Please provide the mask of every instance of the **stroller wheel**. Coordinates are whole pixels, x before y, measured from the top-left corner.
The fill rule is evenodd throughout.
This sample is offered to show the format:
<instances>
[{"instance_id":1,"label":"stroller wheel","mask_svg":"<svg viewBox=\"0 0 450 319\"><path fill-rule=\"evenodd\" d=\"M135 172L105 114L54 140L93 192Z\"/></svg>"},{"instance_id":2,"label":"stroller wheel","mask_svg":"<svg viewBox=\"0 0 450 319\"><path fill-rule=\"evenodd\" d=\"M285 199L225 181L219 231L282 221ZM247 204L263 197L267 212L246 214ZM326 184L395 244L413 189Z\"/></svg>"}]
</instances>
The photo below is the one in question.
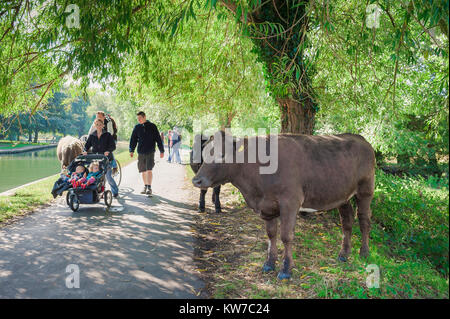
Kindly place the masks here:
<instances>
[{"instance_id":1,"label":"stroller wheel","mask_svg":"<svg viewBox=\"0 0 450 319\"><path fill-rule=\"evenodd\" d=\"M68 191L67 190L66 198L66 202L69 207L70 205L70 193L72 192Z\"/></svg>"},{"instance_id":2,"label":"stroller wheel","mask_svg":"<svg viewBox=\"0 0 450 319\"><path fill-rule=\"evenodd\" d=\"M74 212L78 210L80 202L79 201L77 194L73 193L69 195L69 205L70 207Z\"/></svg>"},{"instance_id":3,"label":"stroller wheel","mask_svg":"<svg viewBox=\"0 0 450 319\"><path fill-rule=\"evenodd\" d=\"M110 190L106 190L104 193L104 199L105 203L108 208L111 206L112 202L112 197L113 199L112 192Z\"/></svg>"}]
</instances>

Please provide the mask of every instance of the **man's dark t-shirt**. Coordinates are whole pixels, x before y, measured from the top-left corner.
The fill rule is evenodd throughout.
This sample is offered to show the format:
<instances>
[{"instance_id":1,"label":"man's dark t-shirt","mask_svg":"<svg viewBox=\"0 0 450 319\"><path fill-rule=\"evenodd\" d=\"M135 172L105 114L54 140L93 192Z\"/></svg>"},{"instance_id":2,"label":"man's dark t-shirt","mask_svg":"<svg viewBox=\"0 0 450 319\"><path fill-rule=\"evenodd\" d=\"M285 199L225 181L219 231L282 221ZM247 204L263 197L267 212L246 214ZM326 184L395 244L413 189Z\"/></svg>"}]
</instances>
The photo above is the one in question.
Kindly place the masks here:
<instances>
[{"instance_id":1,"label":"man's dark t-shirt","mask_svg":"<svg viewBox=\"0 0 450 319\"><path fill-rule=\"evenodd\" d=\"M137 152L140 154L147 154L155 151L155 144L157 144L160 152L164 154L164 146L159 132L155 124L147 120L144 124L137 124L134 128L130 139L129 148L129 152L133 154L137 144Z\"/></svg>"}]
</instances>

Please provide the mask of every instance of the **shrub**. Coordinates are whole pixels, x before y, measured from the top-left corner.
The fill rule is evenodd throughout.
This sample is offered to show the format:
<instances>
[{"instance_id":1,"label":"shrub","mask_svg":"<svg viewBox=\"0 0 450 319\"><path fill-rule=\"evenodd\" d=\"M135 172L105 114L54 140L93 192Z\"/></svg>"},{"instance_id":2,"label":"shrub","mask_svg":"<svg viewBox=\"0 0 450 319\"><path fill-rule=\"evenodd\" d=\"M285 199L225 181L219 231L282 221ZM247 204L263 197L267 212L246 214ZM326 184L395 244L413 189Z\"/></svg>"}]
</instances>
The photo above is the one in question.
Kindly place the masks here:
<instances>
[{"instance_id":1,"label":"shrub","mask_svg":"<svg viewBox=\"0 0 450 319\"><path fill-rule=\"evenodd\" d=\"M426 179L420 176L412 177L399 177L386 174L380 170L376 171L376 188L372 206L373 214L373 221L383 226L386 233L386 244L394 246L397 254L412 255L417 258L426 258L442 273L447 277L449 270L449 204L448 181L438 180L434 178Z\"/></svg>"}]
</instances>

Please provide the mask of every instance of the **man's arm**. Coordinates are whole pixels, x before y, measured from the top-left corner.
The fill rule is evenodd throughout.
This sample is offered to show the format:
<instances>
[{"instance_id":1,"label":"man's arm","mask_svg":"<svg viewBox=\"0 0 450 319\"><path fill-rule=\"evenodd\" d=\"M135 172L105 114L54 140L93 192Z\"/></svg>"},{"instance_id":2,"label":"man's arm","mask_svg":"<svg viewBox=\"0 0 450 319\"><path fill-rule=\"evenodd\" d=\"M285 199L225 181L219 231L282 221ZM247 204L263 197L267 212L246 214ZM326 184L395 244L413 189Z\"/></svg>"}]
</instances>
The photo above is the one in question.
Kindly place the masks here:
<instances>
[{"instance_id":1,"label":"man's arm","mask_svg":"<svg viewBox=\"0 0 450 319\"><path fill-rule=\"evenodd\" d=\"M164 146L162 141L161 136L156 125L154 125L154 128L156 136L156 140L160 153L164 153Z\"/></svg>"},{"instance_id":2,"label":"man's arm","mask_svg":"<svg viewBox=\"0 0 450 319\"><path fill-rule=\"evenodd\" d=\"M113 137L112 134L109 134L108 141L108 148L107 148L109 152L113 152L116 148L116 145Z\"/></svg>"},{"instance_id":3,"label":"man's arm","mask_svg":"<svg viewBox=\"0 0 450 319\"><path fill-rule=\"evenodd\" d=\"M134 153L134 151L136 147L138 140L137 136L136 127L133 130L131 137L130 136L129 151L130 153Z\"/></svg>"}]
</instances>

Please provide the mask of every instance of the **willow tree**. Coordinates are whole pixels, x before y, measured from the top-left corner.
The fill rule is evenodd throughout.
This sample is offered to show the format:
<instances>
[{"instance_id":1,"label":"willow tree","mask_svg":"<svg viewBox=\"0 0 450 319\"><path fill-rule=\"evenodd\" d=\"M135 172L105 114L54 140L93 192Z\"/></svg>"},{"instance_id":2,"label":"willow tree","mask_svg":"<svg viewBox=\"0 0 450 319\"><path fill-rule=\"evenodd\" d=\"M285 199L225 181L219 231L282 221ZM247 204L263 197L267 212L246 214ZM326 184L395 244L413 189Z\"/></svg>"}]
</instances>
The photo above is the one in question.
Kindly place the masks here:
<instances>
[{"instance_id":1,"label":"willow tree","mask_svg":"<svg viewBox=\"0 0 450 319\"><path fill-rule=\"evenodd\" d=\"M182 1L150 0L95 1L87 0L68 1L64 0L9 0L0 2L0 109L3 113L27 110L34 112L41 106L52 91L68 75L81 80L85 88L91 79L105 83L130 76L123 63L127 56L138 56L149 65L154 50L148 36L154 34L151 30L158 30L161 37L176 37L188 20L196 18L196 8L206 8L215 14L238 20L242 26L242 36L251 38L260 61L264 64L267 87L280 106L282 131L312 134L318 105L311 83L315 74L315 56L320 53L310 46L309 33L314 29L333 30L332 13L333 1L231 0L186 0ZM411 49L406 35L411 25L421 26L427 36L434 37L430 29L436 26L448 36L448 0L414 0L406 1L382 0L374 1L384 8L394 7L405 19L399 24L395 22L394 35L386 45L395 47L399 52ZM367 14L365 7L355 6L350 15L364 26L364 21ZM355 55L349 50L347 58L354 59ZM358 0L350 0L347 5L352 6ZM225 16L222 10L227 10L230 14ZM396 86L395 81L392 87L393 92Z\"/></svg>"},{"instance_id":2,"label":"willow tree","mask_svg":"<svg viewBox=\"0 0 450 319\"><path fill-rule=\"evenodd\" d=\"M122 64L128 54L137 55L148 65L154 51L148 38L157 29L162 36L176 36L189 19L196 19L197 8L206 8L220 14L216 1L201 1L195 0L174 2L135 0L113 2L78 0L69 8L66 1L17 1L2 2L0 9L2 31L0 57L2 61L1 74L2 93L0 102L5 110L17 111L25 106L33 112L40 106L65 75L70 74L75 78L82 78L84 86L91 77L99 82L116 77L123 78L128 75ZM304 53L307 46L306 35L308 27L308 3L276 1L269 2L253 1L220 2L236 19L243 22L243 36L251 36L260 61L264 63L266 80L270 92L281 106L281 131L306 133L311 134L314 126L314 117L317 109L310 85L308 70L309 63ZM79 13L79 22L75 17ZM70 18L79 23L72 23Z\"/></svg>"},{"instance_id":3,"label":"willow tree","mask_svg":"<svg viewBox=\"0 0 450 319\"><path fill-rule=\"evenodd\" d=\"M281 115L281 132L287 132L309 134L313 133L316 112L318 108L311 85L311 77L313 72L312 63L313 57L306 54L308 47L308 39L307 34L310 27L310 1L249 1L245 3L241 1L220 1L222 5L232 12L234 16L243 23L243 35L249 36L253 41L260 60L265 64L264 73L269 90L279 104Z\"/></svg>"}]
</instances>

